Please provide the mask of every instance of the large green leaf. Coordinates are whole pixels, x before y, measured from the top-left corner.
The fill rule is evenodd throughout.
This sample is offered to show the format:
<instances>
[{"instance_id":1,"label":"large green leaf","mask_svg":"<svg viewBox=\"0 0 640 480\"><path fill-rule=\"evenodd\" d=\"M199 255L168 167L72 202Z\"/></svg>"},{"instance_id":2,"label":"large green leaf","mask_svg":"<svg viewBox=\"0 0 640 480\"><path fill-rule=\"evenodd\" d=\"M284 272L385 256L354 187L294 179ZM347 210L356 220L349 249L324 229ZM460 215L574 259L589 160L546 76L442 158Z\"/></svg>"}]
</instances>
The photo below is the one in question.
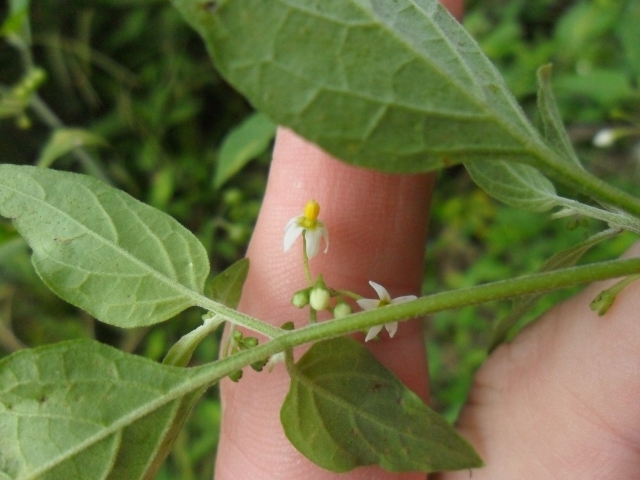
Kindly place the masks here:
<instances>
[{"instance_id":1,"label":"large green leaf","mask_svg":"<svg viewBox=\"0 0 640 480\"><path fill-rule=\"evenodd\" d=\"M395 172L426 171L461 162L494 159L534 163L531 144L542 141L506 88L502 78L474 41L437 0L217 0L172 0L188 21L204 38L218 68L227 79L257 107L277 122L288 126L343 160L362 165Z\"/></svg>"},{"instance_id":2,"label":"large green leaf","mask_svg":"<svg viewBox=\"0 0 640 480\"><path fill-rule=\"evenodd\" d=\"M358 466L377 464L390 471L431 471L463 469L481 466L482 462L471 446L442 418L421 401L419 397L405 386L362 345L350 338L337 338L316 343L294 366L290 366L291 386L281 410L281 418L285 433L294 446L308 458L322 467L337 472L346 472Z\"/></svg>"},{"instance_id":3,"label":"large green leaf","mask_svg":"<svg viewBox=\"0 0 640 480\"><path fill-rule=\"evenodd\" d=\"M203 389L190 387L195 371L164 366L92 341L73 341L19 352L0 361L0 478L4 480L105 479L121 480L153 478L189 411Z\"/></svg>"},{"instance_id":4,"label":"large green leaf","mask_svg":"<svg viewBox=\"0 0 640 480\"><path fill-rule=\"evenodd\" d=\"M10 218L33 250L32 261L40 277L60 297L88 311L101 321L123 327L143 326L163 321L192 305L201 293L209 270L209 264L205 250L195 236L169 216L91 177L26 166L0 165L0 215Z\"/></svg>"}]
</instances>

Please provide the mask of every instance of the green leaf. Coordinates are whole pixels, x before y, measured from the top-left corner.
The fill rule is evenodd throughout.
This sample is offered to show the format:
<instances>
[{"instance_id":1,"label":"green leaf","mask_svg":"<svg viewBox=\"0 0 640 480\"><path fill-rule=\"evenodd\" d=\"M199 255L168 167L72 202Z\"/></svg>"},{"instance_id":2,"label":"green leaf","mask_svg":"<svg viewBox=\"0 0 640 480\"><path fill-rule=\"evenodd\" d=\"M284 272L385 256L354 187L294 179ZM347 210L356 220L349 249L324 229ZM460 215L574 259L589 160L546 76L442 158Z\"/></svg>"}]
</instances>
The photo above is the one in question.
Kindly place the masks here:
<instances>
[{"instance_id":1,"label":"green leaf","mask_svg":"<svg viewBox=\"0 0 640 480\"><path fill-rule=\"evenodd\" d=\"M554 81L554 89L557 93L569 97L575 97L579 96L587 98L592 102L597 102L606 108L612 108L618 106L622 106L631 101L635 101L638 95L636 90L632 87L631 80L627 73L616 69L594 69L584 73L568 73L563 75L559 75Z\"/></svg>"},{"instance_id":2,"label":"green leaf","mask_svg":"<svg viewBox=\"0 0 640 480\"><path fill-rule=\"evenodd\" d=\"M491 159L536 163L533 145L542 141L506 88L504 81L477 44L437 0L270 0L172 0L188 21L203 37L220 72L261 111L278 123L288 126L335 156L351 163L396 172L427 171L462 162Z\"/></svg>"},{"instance_id":3,"label":"green leaf","mask_svg":"<svg viewBox=\"0 0 640 480\"><path fill-rule=\"evenodd\" d=\"M538 91L538 111L544 131L545 138L548 142L564 160L578 167L583 168L574 150L560 116L550 83L552 70L552 66L549 64L538 69L537 74L539 86Z\"/></svg>"},{"instance_id":4,"label":"green leaf","mask_svg":"<svg viewBox=\"0 0 640 480\"><path fill-rule=\"evenodd\" d=\"M0 361L0 457L0 478L21 480L106 479L120 480L152 478L160 466L191 407L203 390L189 387L196 371L164 366L92 341L72 341L18 352Z\"/></svg>"},{"instance_id":5,"label":"green leaf","mask_svg":"<svg viewBox=\"0 0 640 480\"><path fill-rule=\"evenodd\" d=\"M249 269L249 258L239 260L213 279L210 285L212 299L236 310L240 300L244 283L247 277ZM163 363L176 366L187 366L195 350L201 341L217 329L224 320L220 317L215 316L205 318L204 324L180 338L171 348L164 359Z\"/></svg>"},{"instance_id":6,"label":"green leaf","mask_svg":"<svg viewBox=\"0 0 640 480\"><path fill-rule=\"evenodd\" d=\"M558 196L552 183L537 170L531 166L496 160L498 161L470 162L465 165L473 181L490 195L508 205L528 211L543 212L555 207L561 207L565 209L553 215L557 218L572 215L581 215L603 221L613 228L620 227L640 234L640 220L625 212L614 208L605 209L595 207L570 199Z\"/></svg>"},{"instance_id":7,"label":"green leaf","mask_svg":"<svg viewBox=\"0 0 640 480\"><path fill-rule=\"evenodd\" d=\"M195 236L170 217L91 177L26 166L0 165L0 215L10 218L33 250L32 261L40 277L54 292L67 301L86 310L103 322L124 327L149 325L166 320L195 303L202 292L209 268L206 252Z\"/></svg>"},{"instance_id":8,"label":"green leaf","mask_svg":"<svg viewBox=\"0 0 640 480\"><path fill-rule=\"evenodd\" d=\"M508 205L528 211L539 212L547 211L557 205L558 199L553 184L537 170L531 166L497 160L492 161L464 163L474 182L492 196Z\"/></svg>"},{"instance_id":9,"label":"green leaf","mask_svg":"<svg viewBox=\"0 0 640 480\"><path fill-rule=\"evenodd\" d=\"M248 162L264 152L269 146L275 135L276 125L264 114L257 112L248 117L243 123L231 131L225 138L222 144L216 168L214 183L215 188L218 188L243 168Z\"/></svg>"},{"instance_id":10,"label":"green leaf","mask_svg":"<svg viewBox=\"0 0 640 480\"><path fill-rule=\"evenodd\" d=\"M586 253L593 247L603 241L618 235L622 231L619 229L608 229L593 236L577 245L556 254L544 263L537 272L545 272L574 266L582 257ZM545 293L541 293L528 296L515 301L512 309L510 313L496 324L491 342L489 348L489 353L496 348L506 339L509 333L524 316L528 312L533 308L538 301Z\"/></svg>"},{"instance_id":11,"label":"green leaf","mask_svg":"<svg viewBox=\"0 0 640 480\"><path fill-rule=\"evenodd\" d=\"M238 307L241 298L243 287L249 271L250 263L249 259L245 258L236 262L221 273L212 280L209 286L210 294L212 299L229 307L235 309Z\"/></svg>"},{"instance_id":12,"label":"green leaf","mask_svg":"<svg viewBox=\"0 0 640 480\"><path fill-rule=\"evenodd\" d=\"M60 128L54 131L48 142L44 146L37 162L37 166L46 168L50 167L54 161L78 147L95 146L104 146L108 144L104 139L86 130L73 128Z\"/></svg>"},{"instance_id":13,"label":"green leaf","mask_svg":"<svg viewBox=\"0 0 640 480\"><path fill-rule=\"evenodd\" d=\"M362 465L378 464L390 471L433 471L463 469L482 466L482 462L471 446L440 416L423 403L418 396L406 387L363 346L350 338L336 338L315 343L295 365L290 366L291 386L281 410L281 420L287 437L298 450L319 466L337 472L345 472Z\"/></svg>"}]
</instances>

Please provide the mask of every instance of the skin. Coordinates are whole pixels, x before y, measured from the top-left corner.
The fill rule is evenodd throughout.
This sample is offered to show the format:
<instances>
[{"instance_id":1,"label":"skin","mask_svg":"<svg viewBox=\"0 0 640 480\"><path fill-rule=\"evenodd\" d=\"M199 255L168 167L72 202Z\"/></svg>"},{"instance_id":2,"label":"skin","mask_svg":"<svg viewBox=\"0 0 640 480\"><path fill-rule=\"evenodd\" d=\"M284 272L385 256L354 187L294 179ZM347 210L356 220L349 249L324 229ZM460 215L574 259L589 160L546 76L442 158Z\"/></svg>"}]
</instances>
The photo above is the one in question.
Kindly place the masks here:
<instances>
[{"instance_id":1,"label":"skin","mask_svg":"<svg viewBox=\"0 0 640 480\"><path fill-rule=\"evenodd\" d=\"M612 282L590 285L580 294L550 311L511 342L498 348L479 371L467 406L463 409L458 428L480 453L487 466L477 470L434 475L439 480L480 479L635 479L640 471L640 342L640 284L632 284L623 291L603 318L588 309L589 302ZM283 228L289 219L300 214L307 200L316 199L322 207L319 218L328 226L332 246L326 255L322 251L310 261L312 276L322 272L328 285L376 297L367 281L373 280L387 287L392 297L420 293L430 200L434 184L432 175L407 176L382 174L345 165L285 129L279 129L266 194L247 254L252 263L239 309L278 326L291 319L299 326L307 321L306 311L299 311L290 304L291 295L306 284L302 268L301 239L287 253L283 253ZM215 474L216 480L258 479L353 480L425 479L424 473L392 474L376 467L365 467L340 475L320 469L297 452L284 436L278 414L290 381L281 363L270 373L256 373L247 367L241 382L221 381L223 420ZM428 400L428 374L420 326L416 321L403 322L392 341L384 333L381 341L366 344L377 357L422 398ZM462 1L443 3L459 17L462 12ZM627 255L640 254L638 246Z\"/></svg>"}]
</instances>

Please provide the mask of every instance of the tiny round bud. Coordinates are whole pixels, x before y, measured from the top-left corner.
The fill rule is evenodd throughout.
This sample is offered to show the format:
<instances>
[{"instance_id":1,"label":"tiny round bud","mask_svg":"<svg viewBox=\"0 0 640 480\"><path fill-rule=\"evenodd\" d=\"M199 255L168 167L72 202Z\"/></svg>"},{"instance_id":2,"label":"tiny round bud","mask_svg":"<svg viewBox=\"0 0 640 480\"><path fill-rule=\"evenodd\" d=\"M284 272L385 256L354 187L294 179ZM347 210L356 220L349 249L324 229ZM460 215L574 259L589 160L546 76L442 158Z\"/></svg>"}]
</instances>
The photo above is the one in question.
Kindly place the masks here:
<instances>
[{"instance_id":1,"label":"tiny round bud","mask_svg":"<svg viewBox=\"0 0 640 480\"><path fill-rule=\"evenodd\" d=\"M295 329L295 326L293 322L292 321L288 321L284 323L280 328L286 331L291 331Z\"/></svg>"},{"instance_id":2,"label":"tiny round bud","mask_svg":"<svg viewBox=\"0 0 640 480\"><path fill-rule=\"evenodd\" d=\"M256 337L245 337L242 343L245 348L252 348L258 345L259 341Z\"/></svg>"},{"instance_id":3,"label":"tiny round bud","mask_svg":"<svg viewBox=\"0 0 640 480\"><path fill-rule=\"evenodd\" d=\"M330 292L326 288L318 287L314 287L311 291L310 295L309 300L310 305L314 310L319 311L326 309L329 305L330 299Z\"/></svg>"},{"instance_id":4,"label":"tiny round bud","mask_svg":"<svg viewBox=\"0 0 640 480\"><path fill-rule=\"evenodd\" d=\"M352 310L348 303L343 302L339 302L335 307L333 311L333 314L335 318L339 318L344 317L351 314Z\"/></svg>"},{"instance_id":5,"label":"tiny round bud","mask_svg":"<svg viewBox=\"0 0 640 480\"><path fill-rule=\"evenodd\" d=\"M298 308L302 308L309 304L309 289L305 289L299 291L295 293L292 299L292 304Z\"/></svg>"},{"instance_id":6,"label":"tiny round bud","mask_svg":"<svg viewBox=\"0 0 640 480\"><path fill-rule=\"evenodd\" d=\"M237 383L242 377L243 376L243 372L242 370L238 370L234 372L233 371L230 375L229 373L229 377L232 381Z\"/></svg>"},{"instance_id":7,"label":"tiny round bud","mask_svg":"<svg viewBox=\"0 0 640 480\"><path fill-rule=\"evenodd\" d=\"M261 372L267 363L268 361L268 359L263 359L265 360L260 360L255 362L251 364L251 368L256 371L259 372Z\"/></svg>"}]
</instances>

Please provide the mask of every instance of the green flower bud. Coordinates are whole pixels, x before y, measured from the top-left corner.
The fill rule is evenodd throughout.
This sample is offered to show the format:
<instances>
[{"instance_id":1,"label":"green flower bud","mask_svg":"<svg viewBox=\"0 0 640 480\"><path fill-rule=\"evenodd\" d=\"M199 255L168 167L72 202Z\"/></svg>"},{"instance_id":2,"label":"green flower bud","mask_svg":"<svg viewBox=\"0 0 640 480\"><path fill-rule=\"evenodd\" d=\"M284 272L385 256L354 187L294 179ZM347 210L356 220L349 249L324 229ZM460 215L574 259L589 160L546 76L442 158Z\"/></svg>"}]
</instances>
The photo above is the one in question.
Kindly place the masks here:
<instances>
[{"instance_id":1,"label":"green flower bud","mask_svg":"<svg viewBox=\"0 0 640 480\"><path fill-rule=\"evenodd\" d=\"M342 302L340 302L334 307L333 314L335 318L339 318L344 317L351 314L352 310L348 303Z\"/></svg>"},{"instance_id":2,"label":"green flower bud","mask_svg":"<svg viewBox=\"0 0 640 480\"><path fill-rule=\"evenodd\" d=\"M251 364L251 368L258 372L261 372L266 364L267 364L268 359L263 359L265 360L260 360L255 362Z\"/></svg>"},{"instance_id":3,"label":"green flower bud","mask_svg":"<svg viewBox=\"0 0 640 480\"><path fill-rule=\"evenodd\" d=\"M255 337L247 337L243 339L242 345L246 348L252 348L258 345L259 344L259 340Z\"/></svg>"},{"instance_id":4,"label":"green flower bud","mask_svg":"<svg viewBox=\"0 0 640 480\"><path fill-rule=\"evenodd\" d=\"M295 293L292 299L292 304L298 308L302 308L309 304L309 289L305 289L299 291Z\"/></svg>"},{"instance_id":5,"label":"green flower bud","mask_svg":"<svg viewBox=\"0 0 640 480\"><path fill-rule=\"evenodd\" d=\"M234 372L233 371L230 375L229 373L229 377L232 381L237 383L242 377L243 376L243 372L242 370L238 370Z\"/></svg>"}]
</instances>

